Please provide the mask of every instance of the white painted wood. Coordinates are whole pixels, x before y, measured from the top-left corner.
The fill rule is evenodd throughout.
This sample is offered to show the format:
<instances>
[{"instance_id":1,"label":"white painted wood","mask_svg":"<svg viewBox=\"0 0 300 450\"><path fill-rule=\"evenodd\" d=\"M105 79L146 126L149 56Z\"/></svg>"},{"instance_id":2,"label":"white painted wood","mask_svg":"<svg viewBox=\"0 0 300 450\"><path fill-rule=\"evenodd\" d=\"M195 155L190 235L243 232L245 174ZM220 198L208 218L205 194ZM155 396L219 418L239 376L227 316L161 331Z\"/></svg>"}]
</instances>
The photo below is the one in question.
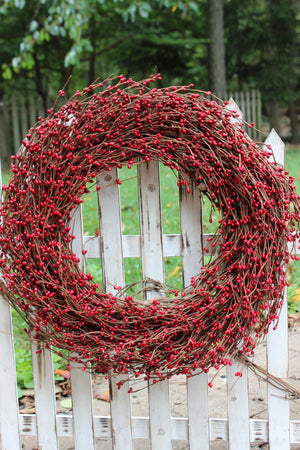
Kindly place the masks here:
<instances>
[{"instance_id":1,"label":"white painted wood","mask_svg":"<svg viewBox=\"0 0 300 450\"><path fill-rule=\"evenodd\" d=\"M202 373L187 380L187 385L188 415L189 425L188 429L190 446L191 450L197 449L198 450L206 450L210 449L210 436L209 413L208 383L208 374Z\"/></svg>"},{"instance_id":2,"label":"white painted wood","mask_svg":"<svg viewBox=\"0 0 300 450\"><path fill-rule=\"evenodd\" d=\"M248 391L248 380L247 378L248 374L246 366L242 366L239 362L233 361L231 367L227 367L227 392L228 414L228 422L229 446L231 450L250 449L250 433L249 414ZM243 373L242 377L234 376L238 372Z\"/></svg>"},{"instance_id":3,"label":"white painted wood","mask_svg":"<svg viewBox=\"0 0 300 450\"><path fill-rule=\"evenodd\" d=\"M268 420L259 419L250 419L250 437L251 443L257 443L257 440L268 442ZM210 437L212 441L228 441L228 420L211 418L210 421ZM179 440L188 441L188 418L184 417L183 418L171 417L171 436L172 440ZM111 416L94 416L95 438L106 439L112 437ZM132 417L133 429L133 439L149 439L149 417ZM20 424L21 434L27 436L37 436L36 423L36 414L20 414L19 418ZM59 414L56 416L57 422L57 431L58 437L73 437L72 415ZM290 444L300 444L300 421L290 421Z\"/></svg>"},{"instance_id":4,"label":"white painted wood","mask_svg":"<svg viewBox=\"0 0 300 450\"><path fill-rule=\"evenodd\" d=\"M159 167L158 162L152 161L149 163L145 163L138 166L139 201L140 213L141 247L143 278L149 277L158 281L164 282L163 248L162 237L161 204L160 198ZM169 385L167 381L163 381L149 387L149 406L151 442L153 450L171 450L171 433L170 416ZM155 291L148 291L146 297L147 299L155 297L158 293Z\"/></svg>"},{"instance_id":5,"label":"white painted wood","mask_svg":"<svg viewBox=\"0 0 300 450\"><path fill-rule=\"evenodd\" d=\"M56 429L56 413L55 390L52 357L51 351L45 347L45 343L32 338L31 343L32 363L35 399L35 404L37 420L37 430L39 447L45 450L57 450L58 448Z\"/></svg>"},{"instance_id":6,"label":"white painted wood","mask_svg":"<svg viewBox=\"0 0 300 450\"><path fill-rule=\"evenodd\" d=\"M125 282L124 275L121 227L121 217L119 187L116 183L117 174L117 170L113 169L112 171L103 173L98 177L97 182L101 189L98 193L101 244L100 249L102 261L103 284L106 292L117 293L113 285L124 286ZM131 421L131 412L130 395L128 394L129 382L125 382L119 391L117 387L117 383L125 378L129 378L127 374L124 376L119 376L111 378L109 383L110 387L113 445L114 450L129 450L133 448Z\"/></svg>"},{"instance_id":7,"label":"white painted wood","mask_svg":"<svg viewBox=\"0 0 300 450\"><path fill-rule=\"evenodd\" d=\"M0 448L3 450L20 449L21 445L19 432L18 409L17 380L14 349L13 332L11 310L9 303L0 295ZM2 201L2 177L1 160L0 163L0 198Z\"/></svg>"},{"instance_id":8,"label":"white painted wood","mask_svg":"<svg viewBox=\"0 0 300 450\"><path fill-rule=\"evenodd\" d=\"M240 108L239 107L231 97L228 102L228 104L225 109L230 112L232 113L236 113L238 115L235 117L231 116L231 123L239 127L242 127L243 125L243 114Z\"/></svg>"},{"instance_id":9,"label":"white painted wood","mask_svg":"<svg viewBox=\"0 0 300 450\"><path fill-rule=\"evenodd\" d=\"M202 235L203 231L202 220L202 201L200 192L192 182L190 186L191 193L187 194L187 187L180 186L180 213L181 227L182 247L181 251L182 255L182 263L183 283L186 288L191 282L191 278L199 273L203 262L203 250ZM187 399L189 423L189 438L190 450L208 450L210 446L209 413L208 386L208 375L203 373L194 377L187 379Z\"/></svg>"},{"instance_id":10,"label":"white painted wood","mask_svg":"<svg viewBox=\"0 0 300 450\"><path fill-rule=\"evenodd\" d=\"M285 165L285 145L278 134L273 128L264 142L265 146L270 145L272 149L273 153L273 158L269 158L272 160L283 166Z\"/></svg>"},{"instance_id":11,"label":"white painted wood","mask_svg":"<svg viewBox=\"0 0 300 450\"><path fill-rule=\"evenodd\" d=\"M83 366L72 361L70 364L71 371L70 369L72 392L72 401L74 425L75 450L94 450L93 413L91 379L91 374L87 371L83 371ZM72 232L76 237L73 241L72 249L80 260L79 265L80 270L84 270L84 259L82 254L83 244L82 214L81 205L75 210L70 224Z\"/></svg>"},{"instance_id":12,"label":"white painted wood","mask_svg":"<svg viewBox=\"0 0 300 450\"><path fill-rule=\"evenodd\" d=\"M18 410L18 403L15 360L14 351L12 326L10 306L4 298L0 295L0 448L3 450L14 450L21 449L21 445L19 433Z\"/></svg>"},{"instance_id":13,"label":"white painted wood","mask_svg":"<svg viewBox=\"0 0 300 450\"><path fill-rule=\"evenodd\" d=\"M289 402L285 392L268 383L268 403L269 425L269 436L270 450L286 450L290 448L289 439ZM288 379L288 310L287 291L285 288L284 297L284 302L278 323L277 331L271 325L267 338L267 365L269 373L276 376L284 379ZM274 159L279 164L284 165L285 156L284 155L284 144L273 128L264 143L271 146L273 151Z\"/></svg>"},{"instance_id":14,"label":"white painted wood","mask_svg":"<svg viewBox=\"0 0 300 450\"><path fill-rule=\"evenodd\" d=\"M163 251L164 257L177 256L181 256L182 239L180 234L171 234L162 236L163 246ZM135 258L141 257L140 235L122 235L123 256L124 258L128 257ZM84 249L88 251L87 256L89 258L101 258L100 249L100 237L90 236L84 236ZM203 246L211 250L208 239L213 234L203 234ZM211 254L210 250L207 255Z\"/></svg>"},{"instance_id":15,"label":"white painted wood","mask_svg":"<svg viewBox=\"0 0 300 450\"><path fill-rule=\"evenodd\" d=\"M248 370L246 366L243 369L243 377L239 379L234 375L238 372L241 372L242 368L237 362L233 361L231 366L226 366L227 382L227 396L228 418L228 428L230 448L233 450L248 449L250 446L249 409L248 402L248 385L247 387ZM231 110L237 110L241 122L243 118L243 114L234 101L230 101ZM244 100L245 94L242 91L240 99ZM232 118L232 122L236 124L237 123L236 119Z\"/></svg>"}]
</instances>

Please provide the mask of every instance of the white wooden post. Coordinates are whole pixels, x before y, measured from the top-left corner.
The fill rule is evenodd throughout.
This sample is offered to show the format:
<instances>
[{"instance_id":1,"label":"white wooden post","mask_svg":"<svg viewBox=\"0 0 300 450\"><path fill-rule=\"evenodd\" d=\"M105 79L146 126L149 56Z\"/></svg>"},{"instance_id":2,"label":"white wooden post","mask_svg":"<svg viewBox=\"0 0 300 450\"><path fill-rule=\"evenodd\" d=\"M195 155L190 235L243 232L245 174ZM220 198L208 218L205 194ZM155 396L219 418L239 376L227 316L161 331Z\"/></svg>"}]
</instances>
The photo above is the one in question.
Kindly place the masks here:
<instances>
[{"instance_id":1,"label":"white wooden post","mask_svg":"<svg viewBox=\"0 0 300 450\"><path fill-rule=\"evenodd\" d=\"M0 294L0 447L2 450L21 449L21 444L19 430L19 425L18 414L19 410L18 406L17 383L15 358L14 351L13 332L11 310L10 306L6 300ZM0 198L2 201L2 171L0 162L0 189L1 193Z\"/></svg>"},{"instance_id":2,"label":"white wooden post","mask_svg":"<svg viewBox=\"0 0 300 450\"><path fill-rule=\"evenodd\" d=\"M4 298L0 295L0 448L3 450L16 450L21 449L21 445L19 432L18 409L18 403L15 360L14 351L12 325L11 314L11 310L9 305Z\"/></svg>"},{"instance_id":3,"label":"white wooden post","mask_svg":"<svg viewBox=\"0 0 300 450\"><path fill-rule=\"evenodd\" d=\"M227 384L227 392L228 422L229 444L230 450L250 449L250 432L249 415L248 392L248 370L246 366L242 368L238 362L233 361L231 366L226 366ZM237 112L238 116L239 117L230 119L238 127L243 127L243 113L236 103L231 98L226 109ZM241 92L241 98L240 96L241 106L245 106L245 93ZM238 372L242 372L243 376L238 378L234 375Z\"/></svg>"},{"instance_id":4,"label":"white wooden post","mask_svg":"<svg viewBox=\"0 0 300 450\"><path fill-rule=\"evenodd\" d=\"M105 291L116 294L118 292L114 289L114 285L125 286L122 245L121 222L120 202L119 187L116 183L117 173L117 169L114 169L109 172L105 172L98 177L97 181L101 189L98 193L101 244L100 249L102 261L103 282ZM114 450L128 450L133 449L130 396L128 393L129 385L129 381L125 382L119 391L116 383L123 380L124 376L119 375L110 379L111 414L112 420L113 446ZM128 378L128 374L124 377Z\"/></svg>"},{"instance_id":5,"label":"white wooden post","mask_svg":"<svg viewBox=\"0 0 300 450\"><path fill-rule=\"evenodd\" d=\"M268 382L268 402L269 424L269 436L270 450L286 450L290 448L289 424L289 403L285 392ZM285 287L284 296L284 303L279 318L277 330L273 330L272 325L267 336L267 365L269 373L279 378L288 379L288 311L287 290ZM285 159L284 144L273 128L265 142L266 145L271 145L273 152L275 161L280 164L284 165Z\"/></svg>"},{"instance_id":6,"label":"white wooden post","mask_svg":"<svg viewBox=\"0 0 300 450\"><path fill-rule=\"evenodd\" d=\"M82 371L83 365L70 361L70 369L72 392L72 403L74 427L75 450L94 450L93 416L91 374L87 371ZM72 249L80 260L79 266L80 270L84 270L84 259L82 254L83 244L82 212L81 205L75 210L70 225L73 233L76 237L74 240Z\"/></svg>"},{"instance_id":7,"label":"white wooden post","mask_svg":"<svg viewBox=\"0 0 300 450\"><path fill-rule=\"evenodd\" d=\"M203 263L203 246L202 205L201 192L196 188L193 182L190 186L191 193L188 195L186 187L180 187L180 211L182 246L182 268L184 287L189 285L192 277L198 274ZM208 388L208 374L202 373L187 380L187 393L189 428L189 438L190 450L209 450L210 446L209 411Z\"/></svg>"},{"instance_id":8,"label":"white wooden post","mask_svg":"<svg viewBox=\"0 0 300 450\"><path fill-rule=\"evenodd\" d=\"M138 171L139 196L140 218L141 247L143 278L151 278L155 280L163 282L164 278L163 250L162 237L161 203L160 198L159 165L155 160L148 163L138 164ZM167 379L149 387L149 401L150 431L151 441L153 450L171 450L171 431L170 416L169 385ZM155 291L149 291L145 294L147 299L155 297L158 293Z\"/></svg>"},{"instance_id":9,"label":"white wooden post","mask_svg":"<svg viewBox=\"0 0 300 450\"><path fill-rule=\"evenodd\" d=\"M38 440L39 446L44 450L58 450L56 428L56 411L55 390L52 357L51 351L45 347L45 343L32 339L31 341L32 361L36 415Z\"/></svg>"},{"instance_id":10,"label":"white wooden post","mask_svg":"<svg viewBox=\"0 0 300 450\"><path fill-rule=\"evenodd\" d=\"M229 447L231 450L250 449L250 431L249 414L248 391L248 371L246 366L242 367L237 361L233 361L231 367L227 367L227 387L228 421ZM234 376L238 372L242 373L242 377Z\"/></svg>"}]
</instances>

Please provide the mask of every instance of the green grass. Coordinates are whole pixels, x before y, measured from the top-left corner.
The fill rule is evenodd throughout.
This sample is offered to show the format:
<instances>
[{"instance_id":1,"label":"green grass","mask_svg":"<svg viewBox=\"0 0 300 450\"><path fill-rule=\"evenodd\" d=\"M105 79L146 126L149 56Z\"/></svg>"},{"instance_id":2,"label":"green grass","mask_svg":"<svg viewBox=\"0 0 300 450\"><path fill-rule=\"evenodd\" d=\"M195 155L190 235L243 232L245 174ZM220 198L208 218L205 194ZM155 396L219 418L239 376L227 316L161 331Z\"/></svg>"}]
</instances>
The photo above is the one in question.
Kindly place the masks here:
<instances>
[{"instance_id":1,"label":"green grass","mask_svg":"<svg viewBox=\"0 0 300 450\"><path fill-rule=\"evenodd\" d=\"M289 285L288 291L289 313L300 311L300 261L294 261L289 264L288 268L288 272L290 287ZM295 179L294 182L297 191L300 196L300 148L293 146L287 146L285 158L286 162L286 168Z\"/></svg>"},{"instance_id":2,"label":"green grass","mask_svg":"<svg viewBox=\"0 0 300 450\"><path fill-rule=\"evenodd\" d=\"M119 175L122 182L120 191L121 199L121 207L122 229L123 234L139 234L139 216L137 184L137 172L135 166L130 170L126 168L121 169ZM170 169L161 165L161 190L163 233L168 234L175 234L180 233L180 222L177 181ZM25 324L14 310L13 319L16 359L18 370L18 383L19 389L32 387L32 374L29 339L23 330ZM93 235L99 230L98 207L96 193L89 193L83 202L84 234ZM289 289L289 309L291 313L300 309L300 262L295 261L289 265L288 271L291 285ZM165 279L167 283L178 288L182 287L181 277L182 273L181 259L177 257L164 258ZM286 168L295 179L295 186L300 194L300 148L286 147ZM130 259L126 258L124 262L126 284L141 280L142 276L141 258ZM212 223L208 223L211 210L211 203L204 199L203 212L203 228L205 233L212 233L216 230L220 214L216 211L212 211ZM100 259L95 260L89 259L87 263L87 270L93 275L96 282L102 283L102 272ZM65 368L64 360L54 355L55 368ZM4 184L8 182L8 175L4 174L3 179Z\"/></svg>"}]
</instances>

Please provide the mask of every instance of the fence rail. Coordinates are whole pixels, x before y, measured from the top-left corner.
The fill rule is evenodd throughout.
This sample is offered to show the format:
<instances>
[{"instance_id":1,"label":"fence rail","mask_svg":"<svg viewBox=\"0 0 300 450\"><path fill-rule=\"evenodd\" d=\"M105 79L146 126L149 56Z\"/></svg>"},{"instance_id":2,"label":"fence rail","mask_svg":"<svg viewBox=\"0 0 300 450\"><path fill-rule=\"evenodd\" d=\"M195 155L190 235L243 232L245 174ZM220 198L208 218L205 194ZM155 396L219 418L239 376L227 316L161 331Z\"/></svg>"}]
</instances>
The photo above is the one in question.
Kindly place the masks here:
<instances>
[{"instance_id":1,"label":"fence rail","mask_svg":"<svg viewBox=\"0 0 300 450\"><path fill-rule=\"evenodd\" d=\"M58 450L60 437L73 437L76 450L93 450L97 448L96 438L102 441L110 439L114 450L132 450L140 439L150 440L152 450L172 450L172 440L184 442L182 449L188 445L191 450L210 449L211 442L224 440L231 450L249 449L252 442L268 442L271 450L288 450L291 444L300 444L300 421L289 419L289 400L283 391L268 383L268 420L249 419L247 367L243 367L243 377L238 380L234 375L238 368L238 362L226 369L227 387L227 419L210 418L209 410L208 379L206 374L201 374L186 380L187 390L188 417L172 417L170 410L169 381L164 381L148 388L149 413L147 417L131 416L131 398L125 386L120 390L116 389L117 377L110 380L111 404L111 414L106 416L94 416L91 383L91 375L86 371L82 371L80 365L72 363L71 376L73 410L71 415L56 414L55 393L51 352L40 342L32 343L32 353L35 393L36 415L19 415L17 400L16 377L10 309L9 305L0 296L0 442L3 450L19 450L21 446L21 437L37 435L39 448L46 450ZM113 292L115 284L124 284L124 274L123 259L129 257L142 257L143 276L164 281L163 260L164 256L181 256L184 284L200 271L203 241L207 242L209 235L203 234L201 192L193 187L190 195L183 190L179 192L179 199L181 215L181 235L166 235L162 234L161 217L159 166L157 162L138 164L138 177L140 236L122 236L119 185L115 182L118 175L116 169L101 175L97 182L106 188L98 191L100 237L84 236L81 208L77 209L72 220L73 233L76 237L72 247L80 259L80 267L84 269L83 248L87 251L87 258L102 258L104 288ZM287 295L276 333L271 331L267 341L268 369L271 374L283 378L288 378L287 365L288 326L287 321ZM284 161L284 144L273 130L266 141L271 145L277 162Z\"/></svg>"}]
</instances>

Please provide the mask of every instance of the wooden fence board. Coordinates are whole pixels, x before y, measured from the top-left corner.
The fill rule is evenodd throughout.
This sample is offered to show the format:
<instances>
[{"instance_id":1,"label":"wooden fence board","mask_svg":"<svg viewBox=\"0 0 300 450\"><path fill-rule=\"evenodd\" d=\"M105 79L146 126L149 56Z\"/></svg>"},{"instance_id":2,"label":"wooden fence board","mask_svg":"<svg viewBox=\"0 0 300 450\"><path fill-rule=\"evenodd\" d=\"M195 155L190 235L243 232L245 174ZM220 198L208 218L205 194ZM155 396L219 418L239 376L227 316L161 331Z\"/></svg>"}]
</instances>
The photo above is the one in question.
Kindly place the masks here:
<instances>
[{"instance_id":1,"label":"wooden fence board","mask_svg":"<svg viewBox=\"0 0 300 450\"><path fill-rule=\"evenodd\" d=\"M202 203L200 190L196 189L193 182L190 186L191 193L188 195L186 187L180 187L180 211L181 231L182 247L181 251L182 255L182 269L184 286L188 286L191 282L192 277L198 274L203 264L203 237L202 214ZM210 448L209 413L208 388L208 375L203 373L187 380L187 394L189 425L189 438L190 450L205 450Z\"/></svg>"},{"instance_id":2,"label":"wooden fence board","mask_svg":"<svg viewBox=\"0 0 300 450\"><path fill-rule=\"evenodd\" d=\"M229 445L231 450L239 450L241 449L246 450L250 448L250 433L249 414L248 391L248 374L247 367L240 364L233 360L231 367L227 367L226 374L227 372L227 393L228 415L228 423ZM242 372L243 376L238 378L235 374L238 372Z\"/></svg>"},{"instance_id":3,"label":"wooden fence board","mask_svg":"<svg viewBox=\"0 0 300 450\"><path fill-rule=\"evenodd\" d=\"M289 402L285 392L269 383L268 386L268 403L269 425L269 434L270 450L286 450L290 448L289 423ZM287 289L285 289L284 296L284 303L279 318L277 331L271 325L267 338L267 365L269 373L276 376L284 379L288 379L288 312ZM284 165L285 156L284 149L284 144L274 129L272 129L264 144L272 146L274 158L277 163Z\"/></svg>"},{"instance_id":4,"label":"wooden fence board","mask_svg":"<svg viewBox=\"0 0 300 450\"><path fill-rule=\"evenodd\" d=\"M14 351L12 325L11 312L10 307L6 300L0 295L0 448L3 450L16 450L21 449L21 445L19 433L18 408L18 403L15 360Z\"/></svg>"},{"instance_id":5,"label":"wooden fence board","mask_svg":"<svg viewBox=\"0 0 300 450\"><path fill-rule=\"evenodd\" d=\"M93 415L92 399L91 376L89 372L82 370L83 366L72 361L70 364L70 369L72 392L72 405L74 421L75 450L85 449L86 450L94 450ZM72 249L80 260L79 265L80 270L84 271L84 259L82 253L83 246L82 209L80 204L74 212L70 225L73 233L76 237L73 241Z\"/></svg>"},{"instance_id":6,"label":"wooden fence board","mask_svg":"<svg viewBox=\"0 0 300 450\"><path fill-rule=\"evenodd\" d=\"M247 384L248 370L246 366L243 368L237 362L233 361L231 366L226 366L227 384L227 397L229 445L232 450L238 450L242 448L246 450L250 447L249 411L248 400L248 393ZM239 115L238 119L232 119L233 123L238 122L243 119L243 113L234 101L230 101L229 106L231 110L235 110ZM240 95L244 100L244 108L246 107L248 98L243 91ZM235 374L242 371L244 376L241 378L237 378Z\"/></svg>"},{"instance_id":7,"label":"wooden fence board","mask_svg":"<svg viewBox=\"0 0 300 450\"><path fill-rule=\"evenodd\" d=\"M51 351L45 347L45 344L32 338L31 344L32 356L32 363L34 384L35 404L37 419L37 430L39 447L45 450L58 450L56 427L56 405L52 356Z\"/></svg>"},{"instance_id":8,"label":"wooden fence board","mask_svg":"<svg viewBox=\"0 0 300 450\"><path fill-rule=\"evenodd\" d=\"M114 285L118 285L124 286L125 282L124 274L122 244L120 200L119 187L116 183L117 173L117 169L114 169L109 172L105 172L98 177L97 182L101 189L98 193L100 228L101 244L100 246L102 261L103 284L106 291L116 294L118 292L114 289ZM118 389L117 383L124 380L124 376L120 375L110 379L110 386L111 408L112 422L113 444L115 450L129 450L133 448L131 421L131 411L130 396L128 395L129 385L128 381L123 384L122 389ZM126 373L125 378L129 377Z\"/></svg>"},{"instance_id":9,"label":"wooden fence board","mask_svg":"<svg viewBox=\"0 0 300 450\"><path fill-rule=\"evenodd\" d=\"M11 99L11 111L12 117L13 137L13 150L12 154L16 154L21 144L21 140L19 124L19 113L16 98L14 94Z\"/></svg>"},{"instance_id":10,"label":"wooden fence board","mask_svg":"<svg viewBox=\"0 0 300 450\"><path fill-rule=\"evenodd\" d=\"M26 100L25 97L21 96L19 100L20 115L21 123L20 122L21 128L21 140L25 137L27 133L30 126L29 123L28 118L28 108L26 104Z\"/></svg>"},{"instance_id":11,"label":"wooden fence board","mask_svg":"<svg viewBox=\"0 0 300 450\"><path fill-rule=\"evenodd\" d=\"M159 169L159 164L155 161L138 165L138 175L141 237L141 247L143 278L149 277L155 280L164 282L164 273L162 235L161 205L160 196ZM155 385L149 386L149 401L150 431L152 447L153 450L171 450L171 433L170 416L169 385L167 381L163 381ZM155 297L158 293L156 290L146 292L146 299Z\"/></svg>"},{"instance_id":12,"label":"wooden fence board","mask_svg":"<svg viewBox=\"0 0 300 450\"><path fill-rule=\"evenodd\" d=\"M17 382L13 335L11 308L7 301L0 295L0 448L3 450L16 450L21 449L21 444L19 431L18 408ZM0 198L2 201L2 183L1 160L0 163Z\"/></svg>"}]
</instances>

